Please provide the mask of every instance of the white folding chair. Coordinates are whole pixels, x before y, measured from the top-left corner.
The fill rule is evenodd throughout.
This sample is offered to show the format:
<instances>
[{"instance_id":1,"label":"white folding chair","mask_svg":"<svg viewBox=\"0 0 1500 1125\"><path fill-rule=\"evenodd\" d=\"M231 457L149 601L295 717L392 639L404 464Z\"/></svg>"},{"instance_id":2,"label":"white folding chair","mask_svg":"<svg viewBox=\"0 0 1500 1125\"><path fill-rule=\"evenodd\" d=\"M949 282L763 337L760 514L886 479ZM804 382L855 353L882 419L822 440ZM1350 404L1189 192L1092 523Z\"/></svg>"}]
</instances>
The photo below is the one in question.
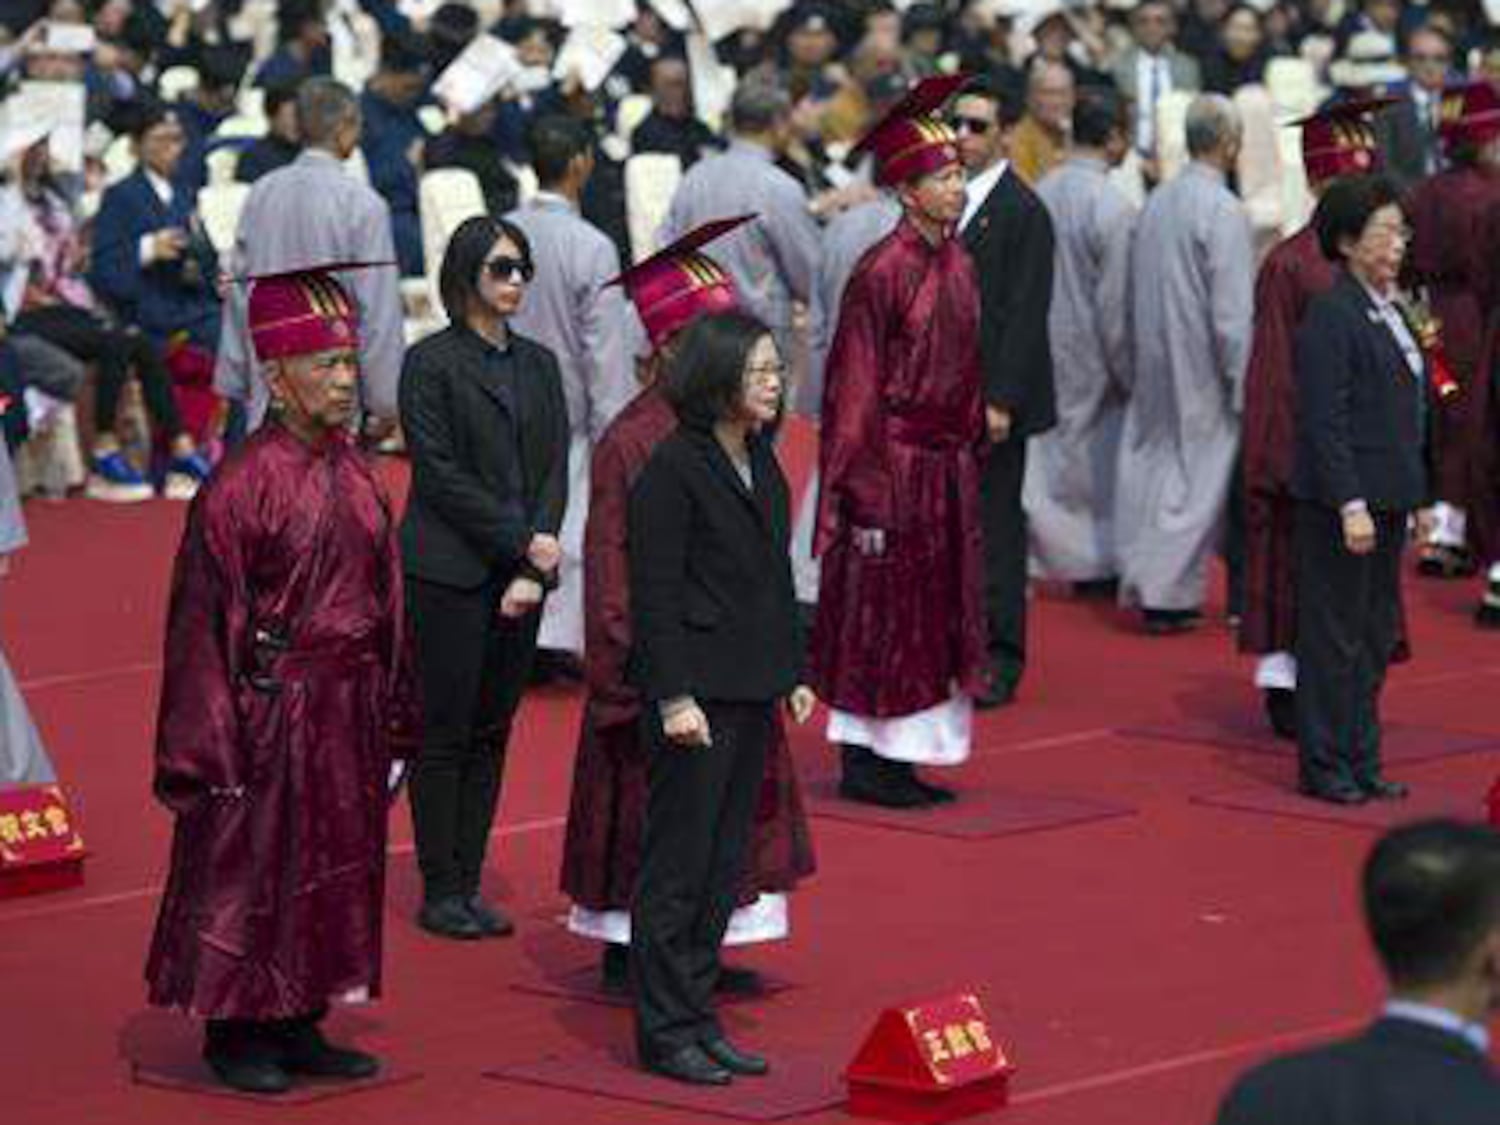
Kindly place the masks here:
<instances>
[{"instance_id":1,"label":"white folding chair","mask_svg":"<svg viewBox=\"0 0 1500 1125\"><path fill-rule=\"evenodd\" d=\"M652 100L648 94L630 94L621 99L616 110L615 133L620 139L628 144L633 132L652 110Z\"/></svg>"},{"instance_id":2,"label":"white folding chair","mask_svg":"<svg viewBox=\"0 0 1500 1125\"><path fill-rule=\"evenodd\" d=\"M211 185L226 184L234 182L240 151L236 146L225 145L212 150L206 155L207 183Z\"/></svg>"},{"instance_id":3,"label":"white folding chair","mask_svg":"<svg viewBox=\"0 0 1500 1125\"><path fill-rule=\"evenodd\" d=\"M683 174L681 159L675 155L649 153L632 156L626 161L624 171L627 222L633 261L639 262L657 249L657 233L666 217L674 194Z\"/></svg>"},{"instance_id":4,"label":"white folding chair","mask_svg":"<svg viewBox=\"0 0 1500 1125\"><path fill-rule=\"evenodd\" d=\"M442 168L423 173L419 185L419 211L421 219L426 287L430 306L434 310L441 307L437 282L443 256L452 233L466 219L488 213L481 183L471 170L458 168Z\"/></svg>"},{"instance_id":5,"label":"white folding chair","mask_svg":"<svg viewBox=\"0 0 1500 1125\"><path fill-rule=\"evenodd\" d=\"M211 183L203 188L198 197L198 213L210 242L221 257L226 257L233 249L240 217L251 190L251 185L234 182L215 184Z\"/></svg>"},{"instance_id":6,"label":"white folding chair","mask_svg":"<svg viewBox=\"0 0 1500 1125\"><path fill-rule=\"evenodd\" d=\"M1164 183L1173 178L1184 167L1188 160L1186 147L1185 126L1187 110L1195 95L1182 91L1173 91L1160 97L1157 104L1157 124L1156 133L1159 182Z\"/></svg>"}]
</instances>

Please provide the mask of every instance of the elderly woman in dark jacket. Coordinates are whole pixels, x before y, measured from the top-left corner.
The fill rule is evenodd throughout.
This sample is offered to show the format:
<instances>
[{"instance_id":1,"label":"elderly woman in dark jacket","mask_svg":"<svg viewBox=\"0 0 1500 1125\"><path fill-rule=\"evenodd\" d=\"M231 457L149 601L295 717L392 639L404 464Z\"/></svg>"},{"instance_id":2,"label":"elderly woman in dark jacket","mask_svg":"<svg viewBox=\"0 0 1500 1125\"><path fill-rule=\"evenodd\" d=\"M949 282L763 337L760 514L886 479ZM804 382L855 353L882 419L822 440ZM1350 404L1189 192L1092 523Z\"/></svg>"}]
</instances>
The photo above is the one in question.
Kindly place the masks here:
<instances>
[{"instance_id":1,"label":"elderly woman in dark jacket","mask_svg":"<svg viewBox=\"0 0 1500 1125\"><path fill-rule=\"evenodd\" d=\"M401 535L425 719L421 753L411 781L411 803L424 896L418 924L441 937L469 939L507 934L512 923L479 895L480 875L499 794L506 742L534 652L542 598L555 579L560 553L557 535L566 502L567 415L557 364L549 350L507 328L534 270L526 235L506 221L486 216L469 219L453 233L442 265L441 292L451 325L408 351L400 384L400 416L412 458L412 487Z\"/></svg>"}]
</instances>

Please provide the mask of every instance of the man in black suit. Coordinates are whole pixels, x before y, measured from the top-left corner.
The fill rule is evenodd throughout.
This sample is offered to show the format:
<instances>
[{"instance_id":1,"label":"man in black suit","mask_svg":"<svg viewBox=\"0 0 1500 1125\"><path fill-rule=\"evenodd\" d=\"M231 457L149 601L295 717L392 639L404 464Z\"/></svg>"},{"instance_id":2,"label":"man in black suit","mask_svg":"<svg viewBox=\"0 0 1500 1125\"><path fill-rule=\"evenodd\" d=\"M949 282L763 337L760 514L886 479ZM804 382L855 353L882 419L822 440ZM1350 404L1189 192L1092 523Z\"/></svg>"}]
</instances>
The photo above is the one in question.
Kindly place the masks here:
<instances>
[{"instance_id":1,"label":"man in black suit","mask_svg":"<svg viewBox=\"0 0 1500 1125\"><path fill-rule=\"evenodd\" d=\"M1216 1125L1500 1125L1500 1082L1488 1058L1489 1037L1484 1023L1500 1006L1500 835L1487 826L1433 820L1396 829L1377 843L1363 870L1363 899L1367 927L1393 990L1381 1018L1356 1038L1271 1061L1242 1076L1221 1104Z\"/></svg>"},{"instance_id":2,"label":"man in black suit","mask_svg":"<svg viewBox=\"0 0 1500 1125\"><path fill-rule=\"evenodd\" d=\"M1438 28L1423 25L1413 30L1407 39L1405 57L1411 80L1400 93L1399 100L1377 118L1377 131L1383 154L1382 166L1404 192L1409 192L1419 181L1442 169L1442 148L1439 135L1439 109L1444 88L1450 76L1454 52L1450 39Z\"/></svg>"},{"instance_id":3,"label":"man in black suit","mask_svg":"<svg viewBox=\"0 0 1500 1125\"><path fill-rule=\"evenodd\" d=\"M985 607L990 657L987 692L975 701L981 708L1010 703L1024 671L1026 651L1027 526L1021 499L1028 437L1049 430L1056 422L1052 364L1047 323L1053 283L1054 238L1050 217L1040 200L1009 166L1009 141L1022 112L1018 102L985 80L976 80L955 97L951 113L969 180L967 205L960 223L961 237L974 260L981 293L980 343L987 426L991 446L981 473L981 514L985 553Z\"/></svg>"},{"instance_id":4,"label":"man in black suit","mask_svg":"<svg viewBox=\"0 0 1500 1125\"><path fill-rule=\"evenodd\" d=\"M1298 333L1294 365L1299 406L1296 457L1291 489L1296 500L1298 716L1300 787L1307 796L1340 804L1405 797L1406 787L1382 778L1380 762L1379 696L1398 631L1401 557L1408 517L1427 503L1426 443L1427 375L1421 349L1392 298L1405 251L1406 230L1395 184L1381 175L1340 179L1323 196L1315 222L1323 255L1341 265L1332 288L1311 300Z\"/></svg>"}]
</instances>

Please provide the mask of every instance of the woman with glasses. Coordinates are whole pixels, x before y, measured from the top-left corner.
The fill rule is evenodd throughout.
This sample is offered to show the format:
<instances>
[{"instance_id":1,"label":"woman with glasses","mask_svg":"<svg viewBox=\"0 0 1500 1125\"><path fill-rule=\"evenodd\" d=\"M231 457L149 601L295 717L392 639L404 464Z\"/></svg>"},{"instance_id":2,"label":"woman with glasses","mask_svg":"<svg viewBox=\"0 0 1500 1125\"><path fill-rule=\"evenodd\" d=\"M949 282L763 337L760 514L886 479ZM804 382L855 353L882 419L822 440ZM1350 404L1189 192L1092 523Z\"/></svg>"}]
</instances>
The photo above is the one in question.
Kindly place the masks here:
<instances>
[{"instance_id":1,"label":"woman with glasses","mask_svg":"<svg viewBox=\"0 0 1500 1125\"><path fill-rule=\"evenodd\" d=\"M469 219L454 232L441 265L440 288L450 327L412 347L405 358L400 387L400 417L412 458L412 488L402 530L402 548L425 716L421 755L411 781L411 805L425 898L417 922L438 936L467 940L510 933L512 923L480 896L480 876L499 794L507 738L532 659L543 597L554 584L561 551L557 537L565 506L568 423L558 366L551 352L507 327L533 274L530 245L521 230L504 220L486 216Z\"/></svg>"},{"instance_id":2,"label":"woman with glasses","mask_svg":"<svg viewBox=\"0 0 1500 1125\"><path fill-rule=\"evenodd\" d=\"M797 685L801 648L789 559L789 491L769 437L782 409L786 370L765 324L740 312L703 315L685 330L666 371L664 391L680 427L657 446L631 489L627 536L632 642L630 674L643 699L642 736L650 751L649 788L642 855L632 909L631 969L635 986L637 1044L642 1067L686 1083L723 1085L736 1075L761 1076L769 1064L732 1046L711 1009L722 940L733 909L775 722L775 708L786 699L799 723L812 711L812 693Z\"/></svg>"}]
</instances>

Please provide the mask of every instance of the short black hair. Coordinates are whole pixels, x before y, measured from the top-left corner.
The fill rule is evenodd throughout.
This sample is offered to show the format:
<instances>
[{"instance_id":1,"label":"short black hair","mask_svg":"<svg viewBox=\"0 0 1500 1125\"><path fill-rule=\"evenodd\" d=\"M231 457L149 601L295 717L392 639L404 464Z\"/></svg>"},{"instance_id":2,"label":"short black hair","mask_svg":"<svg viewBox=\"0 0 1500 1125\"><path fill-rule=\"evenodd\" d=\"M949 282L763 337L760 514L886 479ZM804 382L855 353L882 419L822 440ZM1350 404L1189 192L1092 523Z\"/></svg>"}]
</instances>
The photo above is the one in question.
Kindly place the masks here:
<instances>
[{"instance_id":1,"label":"short black hair","mask_svg":"<svg viewBox=\"0 0 1500 1125\"><path fill-rule=\"evenodd\" d=\"M682 425L704 429L730 416L743 393L745 368L749 354L759 340L770 333L766 325L753 315L738 310L700 316L681 332L675 341L675 352L669 360L663 380L663 392Z\"/></svg>"},{"instance_id":2,"label":"short black hair","mask_svg":"<svg viewBox=\"0 0 1500 1125\"><path fill-rule=\"evenodd\" d=\"M1118 93L1108 88L1086 87L1078 96L1072 115L1072 135L1075 143L1092 148L1104 147L1112 132L1127 129L1128 121L1125 99Z\"/></svg>"},{"instance_id":3,"label":"short black hair","mask_svg":"<svg viewBox=\"0 0 1500 1125\"><path fill-rule=\"evenodd\" d=\"M593 137L588 126L578 118L557 114L538 117L528 129L528 145L539 185L543 187L553 186L564 178L572 161L592 149Z\"/></svg>"},{"instance_id":4,"label":"short black hair","mask_svg":"<svg viewBox=\"0 0 1500 1125\"><path fill-rule=\"evenodd\" d=\"M199 85L204 88L218 90L239 86L243 79L250 60L249 48L237 45L206 45L199 51L198 62Z\"/></svg>"},{"instance_id":5,"label":"short black hair","mask_svg":"<svg viewBox=\"0 0 1500 1125\"><path fill-rule=\"evenodd\" d=\"M1002 128L1010 128L1017 124L1024 114L1024 99L1021 91L1017 89L1014 82L1006 82L993 75L979 75L964 84L955 97L976 97L991 101L996 107L997 119Z\"/></svg>"},{"instance_id":6,"label":"short black hair","mask_svg":"<svg viewBox=\"0 0 1500 1125\"><path fill-rule=\"evenodd\" d=\"M1373 213L1386 206L1400 203L1401 195L1394 182L1381 173L1339 178L1331 184L1321 200L1314 216L1314 222L1321 252L1329 261L1340 262L1345 256L1339 244L1345 239L1359 240Z\"/></svg>"},{"instance_id":7,"label":"short black hair","mask_svg":"<svg viewBox=\"0 0 1500 1125\"><path fill-rule=\"evenodd\" d=\"M1500 926L1500 835L1490 826L1433 819L1397 828L1379 840L1365 863L1362 884L1364 908L1369 933L1390 980L1397 987L1422 987L1454 982L1485 937Z\"/></svg>"},{"instance_id":8,"label":"short black hair","mask_svg":"<svg viewBox=\"0 0 1500 1125\"><path fill-rule=\"evenodd\" d=\"M411 74L423 72L429 64L432 52L430 42L426 36L412 31L386 33L381 39L379 64L382 71L399 74Z\"/></svg>"},{"instance_id":9,"label":"short black hair","mask_svg":"<svg viewBox=\"0 0 1500 1125\"><path fill-rule=\"evenodd\" d=\"M113 121L119 130L138 142L151 130L168 121L176 121L175 115L167 105L151 96L122 104Z\"/></svg>"},{"instance_id":10,"label":"short black hair","mask_svg":"<svg viewBox=\"0 0 1500 1125\"><path fill-rule=\"evenodd\" d=\"M446 248L439 272L439 291L443 306L451 323L457 325L466 323L471 302L477 297L480 273L490 252L497 242L504 239L513 243L529 267L533 261L531 246L526 234L515 224L498 216L482 215L468 218L455 229Z\"/></svg>"},{"instance_id":11,"label":"short black hair","mask_svg":"<svg viewBox=\"0 0 1500 1125\"><path fill-rule=\"evenodd\" d=\"M266 118L273 118L286 104L296 104L301 81L295 79L288 79L269 84L264 88L263 109Z\"/></svg>"}]
</instances>

